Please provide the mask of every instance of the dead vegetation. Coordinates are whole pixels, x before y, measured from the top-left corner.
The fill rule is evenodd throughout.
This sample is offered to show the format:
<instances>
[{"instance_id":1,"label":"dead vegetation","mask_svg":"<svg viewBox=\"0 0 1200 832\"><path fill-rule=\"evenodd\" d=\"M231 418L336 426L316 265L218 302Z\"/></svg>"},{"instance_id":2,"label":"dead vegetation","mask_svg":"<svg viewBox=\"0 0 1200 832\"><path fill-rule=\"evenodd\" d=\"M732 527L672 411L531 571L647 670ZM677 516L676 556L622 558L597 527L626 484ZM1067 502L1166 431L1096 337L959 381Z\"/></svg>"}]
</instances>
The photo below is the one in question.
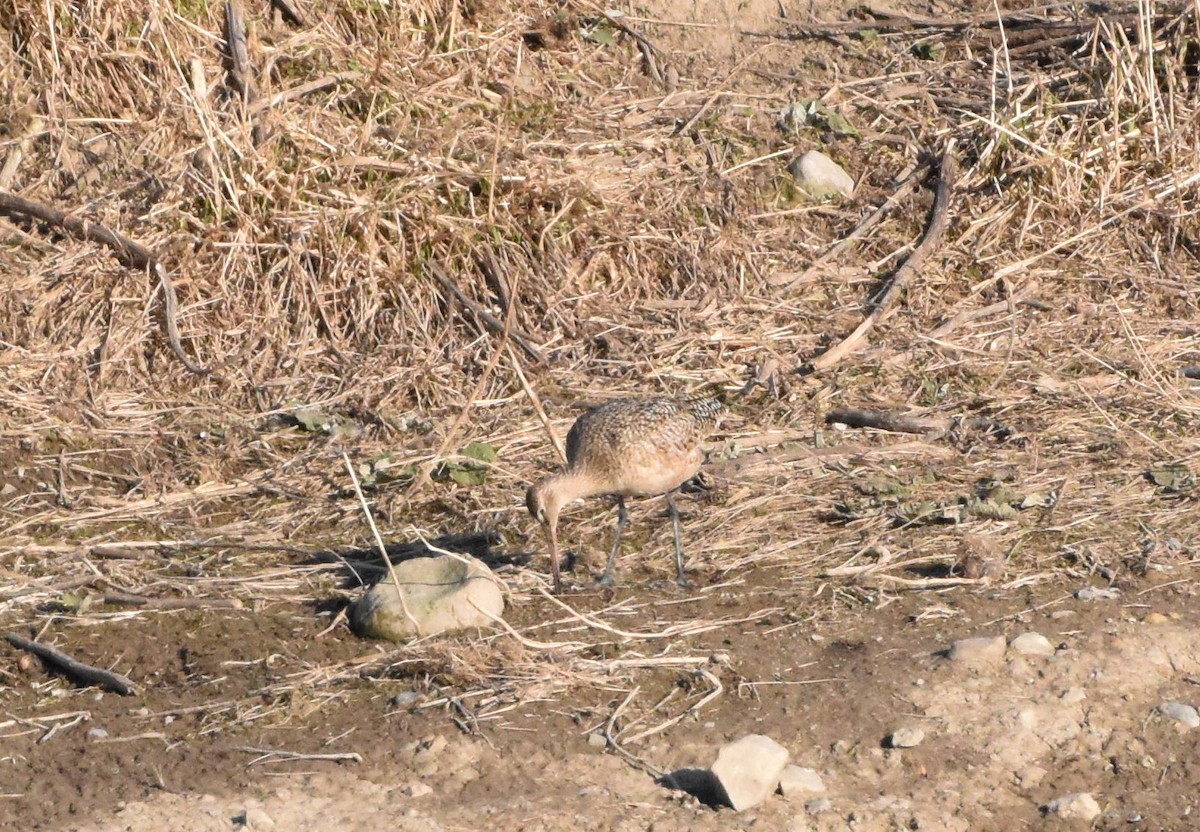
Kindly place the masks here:
<instances>
[{"instance_id":1,"label":"dead vegetation","mask_svg":"<svg viewBox=\"0 0 1200 832\"><path fill-rule=\"evenodd\" d=\"M76 618L112 615L87 594L238 602L260 610L353 596L355 569L325 555L371 544L341 453L355 462L387 540L494 529L523 568L505 568L517 622L479 640L437 640L296 669L267 693L325 689L361 676L411 678L469 693L471 717L584 684L613 692L625 710L640 674L660 669L697 679L674 712L708 701L729 663L692 637L735 624L789 626L906 590L979 583L952 574L965 528L1003 551L1005 588L1069 575L1117 580L1194 561L1195 478L1143 474L1196 468L1196 388L1181 373L1200 362L1196 326L1199 23L1193 4L1121 4L996 17L981 6L954 19L848 17L745 34L738 61L718 67L672 47L673 23L605 16L589 4L432 3L242 4L247 37L230 55L223 32L239 24L221 5L186 1L0 3L3 190L60 213L27 211L6 196L0 231L0 570L0 611L9 625L53 630ZM637 539L624 562L636 592L555 600L544 593L546 565L520 501L524 485L555 462L547 424L562 432L580 401L751 381L688 515L691 567L705 578L694 599L645 600L633 563L669 559L669 534ZM860 179L854 202L816 205L799 200L785 165L798 149L823 148ZM822 427L836 407L869 409L948 429L922 438L840 433ZM898 274L928 229L943 155L959 170L942 203L946 235L924 250L920 268ZM600 552L604 509L593 507L566 519ZM144 246L154 258L117 256L99 226ZM670 724L615 723L600 726L611 743ZM855 350L821 359L866 320ZM432 693L425 706L465 707L458 694ZM972 418L1004 431L958 432ZM473 441L494 450L494 461L464 451ZM168 614L152 603L120 615ZM732 593L743 612L715 610Z\"/></svg>"}]
</instances>

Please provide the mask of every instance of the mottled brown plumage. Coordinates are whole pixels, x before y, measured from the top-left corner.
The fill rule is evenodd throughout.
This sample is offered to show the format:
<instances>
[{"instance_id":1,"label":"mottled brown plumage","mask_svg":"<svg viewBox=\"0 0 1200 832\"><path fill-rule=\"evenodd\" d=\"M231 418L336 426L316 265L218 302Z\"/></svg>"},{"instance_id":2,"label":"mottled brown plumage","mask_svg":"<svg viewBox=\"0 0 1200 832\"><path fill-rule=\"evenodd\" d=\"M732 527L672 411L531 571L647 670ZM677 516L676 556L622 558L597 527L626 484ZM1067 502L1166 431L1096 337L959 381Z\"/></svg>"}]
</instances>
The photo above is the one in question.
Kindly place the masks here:
<instances>
[{"instance_id":1,"label":"mottled brown plumage","mask_svg":"<svg viewBox=\"0 0 1200 832\"><path fill-rule=\"evenodd\" d=\"M568 433L566 447L568 462L564 470L529 487L526 504L531 515L545 526L548 535L555 591L561 590L557 538L557 522L561 507L575 500L603 494L616 495L619 510L616 535L601 582L611 583L613 567L627 517L624 498L666 495L674 527L678 580L685 584L678 512L671 494L698 472L704 456L701 444L724 410L719 398L710 397L683 399L657 396L618 399L591 409L578 418Z\"/></svg>"}]
</instances>

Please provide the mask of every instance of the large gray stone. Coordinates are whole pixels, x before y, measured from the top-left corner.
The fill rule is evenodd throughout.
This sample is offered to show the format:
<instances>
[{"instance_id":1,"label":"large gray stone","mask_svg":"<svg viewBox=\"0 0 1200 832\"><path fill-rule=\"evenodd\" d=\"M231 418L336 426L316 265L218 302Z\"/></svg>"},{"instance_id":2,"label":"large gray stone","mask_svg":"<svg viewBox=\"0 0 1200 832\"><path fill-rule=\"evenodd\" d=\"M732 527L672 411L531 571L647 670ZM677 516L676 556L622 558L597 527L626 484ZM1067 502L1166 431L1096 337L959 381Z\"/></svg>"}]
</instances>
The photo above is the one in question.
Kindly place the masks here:
<instances>
[{"instance_id":1,"label":"large gray stone","mask_svg":"<svg viewBox=\"0 0 1200 832\"><path fill-rule=\"evenodd\" d=\"M729 805L737 811L742 811L761 803L776 789L789 757L788 750L767 736L751 734L722 747L711 769L712 774L720 784Z\"/></svg>"},{"instance_id":2,"label":"large gray stone","mask_svg":"<svg viewBox=\"0 0 1200 832\"><path fill-rule=\"evenodd\" d=\"M504 610L503 595L487 566L473 558L443 556L435 558L415 558L396 565L395 570L403 591L403 605L390 576L374 586L353 606L350 623L359 635L397 641L477 627L491 627Z\"/></svg>"}]
</instances>

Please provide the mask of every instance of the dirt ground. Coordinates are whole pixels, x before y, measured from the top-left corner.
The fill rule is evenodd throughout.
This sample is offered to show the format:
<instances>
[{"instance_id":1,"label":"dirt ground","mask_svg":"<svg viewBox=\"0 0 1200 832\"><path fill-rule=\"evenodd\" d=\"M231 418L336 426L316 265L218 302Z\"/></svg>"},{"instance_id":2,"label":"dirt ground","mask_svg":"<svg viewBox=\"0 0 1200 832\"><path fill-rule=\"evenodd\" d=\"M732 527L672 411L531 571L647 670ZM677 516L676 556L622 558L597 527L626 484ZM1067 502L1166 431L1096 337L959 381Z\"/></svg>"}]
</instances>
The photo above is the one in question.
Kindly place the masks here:
<instances>
[{"instance_id":1,"label":"dirt ground","mask_svg":"<svg viewBox=\"0 0 1200 832\"><path fill-rule=\"evenodd\" d=\"M842 266L810 276L807 266L917 166L916 147L995 118L995 95L959 78L990 77L1001 52L969 49L975 22L948 35L955 69L937 73L937 37L873 30L791 39L762 36L812 19L845 22L853 4L655 0L627 9L679 75L669 93L651 83L634 44L574 5L542 4L528 18L466 2L446 19L405 23L473 46L421 53L419 81L375 39L376 79L328 80L345 45L332 4L312 3L312 32L259 22L251 53L273 63L280 87L320 82L276 109L303 154L338 145L338 163L307 168L276 147L225 164L196 151L248 140L198 104L187 151L144 150L180 180L184 197L105 215L163 240L194 233L173 254L242 284L182 280L188 350L221 346L229 360L215 376L188 376L157 333L157 291L77 242L7 225L0 253L16 288L0 290L0 433L0 625L132 678L131 697L76 686L16 649L0 649L0 828L63 830L387 829L604 830L1192 830L1200 813L1200 733L1159 712L1164 703L1200 706L1196 388L1176 371L1200 364L1193 195L1142 204L1194 148L1138 110L1105 145L1076 150L1086 103L1020 98L1011 122L976 137L946 246L865 350L824 376L801 366L858 324L875 277L913 249L933 199L922 185L904 193L901 217ZM553 465L540 408L563 435L577 400L724 379L733 386L760 374L763 389L738 401L714 444L703 487L681 497L693 588L664 585L673 553L659 504L636 504L616 590L600 592L579 572L561 603L547 597L544 543L523 508L523 486ZM400 647L357 639L340 616L374 555L342 462L444 463L469 434L501 452L482 487L438 480L416 497L381 475L368 496L387 542L413 544L419 529L435 534L495 533L484 554L510 588L507 632L468 633ZM512 271L527 275L522 325L555 360L525 371L449 298L410 309L381 275L406 271L427 226L431 249L473 262L456 244L484 227L499 247L525 219ZM822 778L825 790L732 813L672 787L664 774L709 766L725 742L764 733ZM798 203L785 161L812 144L863 175L852 207ZM947 419L982 413L1012 433L840 431L823 417L838 404ZM80 174L52 192L66 204L124 174L96 137L84 133L31 157ZM783 105L826 95L861 127L861 136L778 132ZM597 500L563 518L562 539L594 566L608 544L613 512ZM960 638L1043 634L1053 651L964 664L946 653ZM211 81L223 77L209 43L219 15L204 4L172 3L170 44L201 41ZM103 28L103 75L142 48L142 18ZM454 178L515 148L507 193ZM986 16L993 4L899 3L912 18ZM1048 803L1089 792L1102 812L1085 822L1055 816ZM83 118L90 86L54 99L72 130L107 122ZM313 429L296 416L295 401L316 402L354 430ZM402 152L373 144L391 129L373 107L414 120ZM270 269L254 259L305 240L310 259ZM42 47L46 79L77 56L66 39ZM198 71L165 49L139 59L194 79ZM1073 191L1071 175L1120 155L1122 141L1140 146ZM508 96L519 123L493 128L489 105ZM337 10L385 21L393 4L361 2ZM978 552L995 574L964 577L962 553ZM915 748L889 747L899 728L925 731ZM243 224L261 202L273 237ZM146 148L178 126L168 121L138 135ZM1099 222L1099 232L1073 247L1058 244ZM70 298L79 285L94 293L87 311ZM1153 140L1180 144L1143 163ZM1070 211L1098 204L1124 220ZM1194 43L1178 52L1194 82ZM1054 77L1076 77L1072 52ZM990 270L1038 257L998 279ZM327 282L306 296L309 270Z\"/></svg>"},{"instance_id":2,"label":"dirt ground","mask_svg":"<svg viewBox=\"0 0 1200 832\"><path fill-rule=\"evenodd\" d=\"M447 706L418 710L427 693L397 708L390 699L412 688L402 681L346 685L319 701L289 701L286 714L255 725L248 694L301 669L363 649L347 639L324 636L306 611L223 617L198 630L188 613L130 620L71 634L82 656L121 654L121 665L141 668L143 692L133 699L76 689L8 659L3 670L27 692L6 697L6 713L22 719L6 728L3 821L15 828L104 830L282 828L351 824L363 829L512 829L665 830L746 828L987 830L1058 828L1040 809L1061 795L1090 791L1104 810L1097 829L1183 830L1194 827L1197 736L1156 713L1162 702L1196 702L1200 671L1194 580L1177 577L1127 586L1118 598L1079 601L1068 586L1043 586L1036 592L954 592L910 595L823 626L787 620L806 600L757 574L727 602L701 591L686 603L639 588L629 595L673 609L718 601L732 615L770 606L780 610L749 625L727 627L672 647L718 656L712 668L725 687L722 694L669 729L628 747L637 764L587 741L587 732L604 723L625 694L581 689L563 701L522 701L475 721ZM749 733L768 734L789 749L792 763L821 772L831 807L815 816L780 795L739 816L659 784L642 763L660 772L709 766L721 744ZM979 635L1018 635L1043 633L1056 648L1053 657L1009 655L1001 664L962 667L944 656L952 640ZM257 749L361 755L357 761L274 760ZM905 726L923 728L926 739L916 748L888 749L886 737ZM672 679L651 679L632 698L639 705L653 704L671 690ZM670 700L637 711L646 723L684 710ZM48 738L46 729L77 713L85 720ZM221 724L231 702L244 711L235 725ZM684 675L674 685L697 684Z\"/></svg>"}]
</instances>

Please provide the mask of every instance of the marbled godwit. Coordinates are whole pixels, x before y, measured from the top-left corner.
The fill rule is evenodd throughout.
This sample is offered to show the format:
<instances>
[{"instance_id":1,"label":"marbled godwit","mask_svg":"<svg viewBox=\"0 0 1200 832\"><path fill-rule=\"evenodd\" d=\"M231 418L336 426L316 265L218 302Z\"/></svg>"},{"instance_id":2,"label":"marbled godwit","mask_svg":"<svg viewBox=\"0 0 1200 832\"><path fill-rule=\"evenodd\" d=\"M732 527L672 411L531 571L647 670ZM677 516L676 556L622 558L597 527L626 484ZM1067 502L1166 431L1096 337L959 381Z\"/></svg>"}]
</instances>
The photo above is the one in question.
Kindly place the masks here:
<instances>
[{"instance_id":1,"label":"marbled godwit","mask_svg":"<svg viewBox=\"0 0 1200 832\"><path fill-rule=\"evenodd\" d=\"M697 473L705 456L700 445L724 409L719 397L675 398L657 396L616 399L587 411L577 419L566 437L567 465L564 470L542 480L527 489L527 506L531 515L545 527L548 537L555 592L562 591L556 526L562 506L579 499L606 494L617 497L618 515L615 539L600 583L613 584L613 569L624 528L628 519L624 498L665 495L673 526L678 582L686 587L678 510L672 495L681 485Z\"/></svg>"}]
</instances>

